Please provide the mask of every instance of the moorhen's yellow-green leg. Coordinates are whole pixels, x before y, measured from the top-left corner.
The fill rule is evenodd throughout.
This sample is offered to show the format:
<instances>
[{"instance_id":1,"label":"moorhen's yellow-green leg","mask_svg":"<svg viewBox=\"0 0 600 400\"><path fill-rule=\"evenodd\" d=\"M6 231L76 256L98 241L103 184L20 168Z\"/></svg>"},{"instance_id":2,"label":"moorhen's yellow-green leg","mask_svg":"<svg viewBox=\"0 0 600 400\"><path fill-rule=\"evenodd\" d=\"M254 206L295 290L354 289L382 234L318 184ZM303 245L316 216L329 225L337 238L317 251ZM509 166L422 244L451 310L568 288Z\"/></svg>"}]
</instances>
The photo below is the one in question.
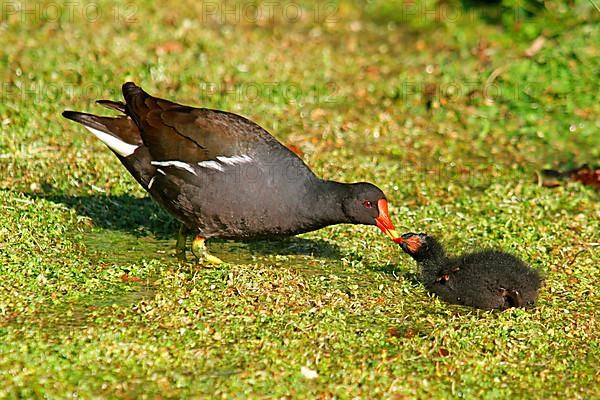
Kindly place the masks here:
<instances>
[{"instance_id":1,"label":"moorhen's yellow-green leg","mask_svg":"<svg viewBox=\"0 0 600 400\"><path fill-rule=\"evenodd\" d=\"M186 243L187 235L189 232L188 228L183 224L181 224L178 234L177 238L176 247L176 253L177 259L181 262L186 262Z\"/></svg>"},{"instance_id":2,"label":"moorhen's yellow-green leg","mask_svg":"<svg viewBox=\"0 0 600 400\"><path fill-rule=\"evenodd\" d=\"M205 243L206 239L200 235L197 235L192 242L192 253L198 258L198 262L201 263L205 262L212 264L220 264L224 262L217 257L213 256L209 254Z\"/></svg>"}]
</instances>

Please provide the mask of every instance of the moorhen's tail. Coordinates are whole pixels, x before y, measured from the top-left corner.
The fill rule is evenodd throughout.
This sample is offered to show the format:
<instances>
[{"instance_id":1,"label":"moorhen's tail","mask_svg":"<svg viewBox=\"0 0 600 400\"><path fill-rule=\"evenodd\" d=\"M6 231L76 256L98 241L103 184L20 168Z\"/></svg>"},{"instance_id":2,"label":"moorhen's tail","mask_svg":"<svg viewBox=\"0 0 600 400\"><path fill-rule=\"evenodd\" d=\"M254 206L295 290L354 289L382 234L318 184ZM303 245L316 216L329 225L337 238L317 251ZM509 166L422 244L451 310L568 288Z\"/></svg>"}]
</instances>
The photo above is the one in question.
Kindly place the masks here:
<instances>
[{"instance_id":1,"label":"moorhen's tail","mask_svg":"<svg viewBox=\"0 0 600 400\"><path fill-rule=\"evenodd\" d=\"M126 117L104 117L80 112L70 111L66 110L62 115L66 118L77 122L83 125L110 148L114 152L123 157L127 157L134 153L137 148L143 143L138 128L131 120Z\"/></svg>"},{"instance_id":2,"label":"moorhen's tail","mask_svg":"<svg viewBox=\"0 0 600 400\"><path fill-rule=\"evenodd\" d=\"M151 96L133 82L126 82L122 87L122 91L125 102L126 109L125 113L131 117L135 121L137 125L143 129L144 122L151 111L173 109L190 109L190 107L185 106L163 99Z\"/></svg>"},{"instance_id":3,"label":"moorhen's tail","mask_svg":"<svg viewBox=\"0 0 600 400\"><path fill-rule=\"evenodd\" d=\"M138 127L131 118L125 116L117 117L106 117L80 112L66 110L61 114L66 118L82 124L116 154L122 163L143 187L147 188L152 177L155 173L156 169L151 163L151 157L147 148L143 143ZM123 103L106 100L101 100L98 103L109 108L121 111L126 111Z\"/></svg>"},{"instance_id":4,"label":"moorhen's tail","mask_svg":"<svg viewBox=\"0 0 600 400\"><path fill-rule=\"evenodd\" d=\"M126 104L120 101L104 100L97 100L96 103L110 109L115 110L124 114L127 114L127 109Z\"/></svg>"}]
</instances>

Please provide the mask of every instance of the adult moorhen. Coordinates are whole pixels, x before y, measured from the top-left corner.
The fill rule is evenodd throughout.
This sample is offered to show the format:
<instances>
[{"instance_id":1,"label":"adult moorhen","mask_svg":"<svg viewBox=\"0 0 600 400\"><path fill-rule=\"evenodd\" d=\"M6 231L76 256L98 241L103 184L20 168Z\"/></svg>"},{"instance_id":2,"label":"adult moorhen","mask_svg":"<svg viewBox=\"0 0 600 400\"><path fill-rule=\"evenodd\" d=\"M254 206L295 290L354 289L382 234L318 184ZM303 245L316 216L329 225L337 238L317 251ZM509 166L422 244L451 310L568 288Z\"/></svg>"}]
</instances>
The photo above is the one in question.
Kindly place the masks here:
<instances>
[{"instance_id":1,"label":"adult moorhen","mask_svg":"<svg viewBox=\"0 0 600 400\"><path fill-rule=\"evenodd\" d=\"M474 307L482 309L497 309L504 310L511 307L517 307L533 305L537 297L541 282L538 272L526 265L523 261L512 255L504 252L492 250L486 250L456 257L447 256L443 246L433 237L425 234L406 233L393 241L400 244L403 250L418 262L421 268L421 279L427 290L437 295L446 302Z\"/></svg>"},{"instance_id":2,"label":"adult moorhen","mask_svg":"<svg viewBox=\"0 0 600 400\"><path fill-rule=\"evenodd\" d=\"M214 263L222 262L206 252L205 239L213 238L236 239L253 239L294 235L339 223L376 225L393 240L398 236L388 215L388 205L384 193L371 183L341 183L318 178L300 158L257 124L241 116L228 112L187 106L151 96L130 81L122 86L125 102L100 99L97 103L124 114L116 117L98 116L80 112L64 111L62 116L82 124L111 149L131 174L155 200L182 223L176 246L179 259L185 259L186 236L190 231L196 234L192 244L192 251L196 257Z\"/></svg>"}]
</instances>

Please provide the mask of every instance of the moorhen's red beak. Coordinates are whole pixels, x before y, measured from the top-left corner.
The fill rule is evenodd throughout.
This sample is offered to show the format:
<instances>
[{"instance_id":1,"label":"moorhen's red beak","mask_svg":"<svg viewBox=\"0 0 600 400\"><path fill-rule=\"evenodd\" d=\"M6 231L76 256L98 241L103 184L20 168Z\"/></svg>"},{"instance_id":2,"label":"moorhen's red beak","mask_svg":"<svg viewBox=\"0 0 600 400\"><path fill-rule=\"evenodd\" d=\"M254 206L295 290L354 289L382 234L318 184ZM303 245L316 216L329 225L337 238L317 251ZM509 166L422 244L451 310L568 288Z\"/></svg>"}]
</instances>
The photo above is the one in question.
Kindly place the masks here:
<instances>
[{"instance_id":1,"label":"moorhen's red beak","mask_svg":"<svg viewBox=\"0 0 600 400\"><path fill-rule=\"evenodd\" d=\"M379 199L378 204L379 215L376 219L376 225L391 239L395 241L399 238L399 236L394 227L392 223L388 214L388 204L386 199Z\"/></svg>"}]
</instances>

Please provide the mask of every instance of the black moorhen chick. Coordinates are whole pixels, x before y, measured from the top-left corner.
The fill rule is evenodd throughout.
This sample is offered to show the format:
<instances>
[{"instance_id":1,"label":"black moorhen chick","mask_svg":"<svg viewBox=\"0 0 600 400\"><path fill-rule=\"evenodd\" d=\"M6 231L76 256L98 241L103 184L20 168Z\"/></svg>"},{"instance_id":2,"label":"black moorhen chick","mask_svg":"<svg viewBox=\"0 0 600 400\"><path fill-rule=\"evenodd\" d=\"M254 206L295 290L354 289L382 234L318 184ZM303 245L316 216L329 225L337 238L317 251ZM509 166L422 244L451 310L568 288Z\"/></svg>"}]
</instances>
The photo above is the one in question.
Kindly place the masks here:
<instances>
[{"instance_id":1,"label":"black moorhen chick","mask_svg":"<svg viewBox=\"0 0 600 400\"><path fill-rule=\"evenodd\" d=\"M393 240L400 244L403 250L419 263L421 270L421 279L428 291L434 293L446 302L484 309L495 309L504 310L509 308L533 305L537 297L541 282L538 272L513 255L501 251L487 250L455 257L448 257L443 247L434 237L423 234L407 233Z\"/></svg>"},{"instance_id":2,"label":"black moorhen chick","mask_svg":"<svg viewBox=\"0 0 600 400\"><path fill-rule=\"evenodd\" d=\"M178 257L185 260L185 241L188 231L196 234L192 244L192 251L200 260L205 256L208 262L219 263L219 259L208 254L205 245L205 238L252 239L294 235L339 223L376 225L392 239L398 237L388 215L388 207L385 195L379 188L369 183L339 183L318 178L301 159L257 124L241 116L223 111L185 106L149 95L132 82L123 84L122 90L125 101L98 100L99 104L124 114L117 117L106 117L65 110L62 116L82 124L111 149L127 169L152 197L182 223L176 246Z\"/></svg>"}]
</instances>

